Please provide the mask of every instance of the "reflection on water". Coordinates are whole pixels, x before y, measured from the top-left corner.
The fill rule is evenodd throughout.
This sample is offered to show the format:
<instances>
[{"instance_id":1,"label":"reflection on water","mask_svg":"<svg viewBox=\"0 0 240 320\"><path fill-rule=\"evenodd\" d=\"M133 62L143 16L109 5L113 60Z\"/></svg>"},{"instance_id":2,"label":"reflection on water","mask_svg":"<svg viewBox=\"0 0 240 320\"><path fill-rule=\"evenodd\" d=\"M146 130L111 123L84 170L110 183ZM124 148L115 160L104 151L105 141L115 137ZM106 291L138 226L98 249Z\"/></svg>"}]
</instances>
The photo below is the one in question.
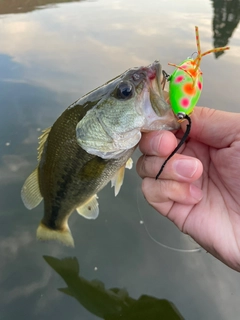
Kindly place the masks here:
<instances>
[{"instance_id":1,"label":"reflection on water","mask_svg":"<svg viewBox=\"0 0 240 320\"><path fill-rule=\"evenodd\" d=\"M238 24L240 19L240 0L212 0L212 4L214 9L213 28L214 36L214 47L221 47L226 46L229 42L230 38ZM216 58L217 57L225 53L223 52L219 52L215 53Z\"/></svg>"},{"instance_id":2,"label":"reflection on water","mask_svg":"<svg viewBox=\"0 0 240 320\"><path fill-rule=\"evenodd\" d=\"M0 14L5 14L22 13L26 13L35 10L40 9L45 6L50 5L54 5L62 3L71 2L84 1L82 0L30 0L32 1L26 0L10 0L6 1L0 1Z\"/></svg>"},{"instance_id":3,"label":"reflection on water","mask_svg":"<svg viewBox=\"0 0 240 320\"><path fill-rule=\"evenodd\" d=\"M67 285L67 287L58 289L60 291L78 300L79 303L91 313L105 320L118 320L122 319L127 320L158 320L162 319L173 320L179 320L183 319L179 312L173 304L167 300L154 298L143 294L138 300L131 298L126 290L117 288L106 289L104 284L98 280L89 281L81 276L79 274L80 268L77 258L66 258L61 260L50 256L44 256L45 261L60 275Z\"/></svg>"}]
</instances>

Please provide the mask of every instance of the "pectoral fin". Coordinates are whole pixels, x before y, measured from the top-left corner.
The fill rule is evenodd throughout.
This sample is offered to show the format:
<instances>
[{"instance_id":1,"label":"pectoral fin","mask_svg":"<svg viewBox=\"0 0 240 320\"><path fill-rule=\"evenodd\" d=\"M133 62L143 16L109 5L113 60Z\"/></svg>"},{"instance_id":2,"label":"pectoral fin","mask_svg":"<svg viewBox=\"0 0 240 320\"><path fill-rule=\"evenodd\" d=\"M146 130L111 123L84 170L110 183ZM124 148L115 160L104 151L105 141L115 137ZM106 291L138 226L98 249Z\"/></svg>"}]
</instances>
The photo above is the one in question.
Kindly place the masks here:
<instances>
[{"instance_id":1,"label":"pectoral fin","mask_svg":"<svg viewBox=\"0 0 240 320\"><path fill-rule=\"evenodd\" d=\"M98 198L96 194L94 196L89 199L89 200L79 207L77 208L76 209L78 213L87 219L95 219L98 217L99 213L98 201L97 200Z\"/></svg>"},{"instance_id":2,"label":"pectoral fin","mask_svg":"<svg viewBox=\"0 0 240 320\"><path fill-rule=\"evenodd\" d=\"M38 168L36 168L32 173L26 180L22 188L21 193L21 197L24 204L29 210L34 208L35 207L40 203L43 198L40 192L38 178Z\"/></svg>"},{"instance_id":3,"label":"pectoral fin","mask_svg":"<svg viewBox=\"0 0 240 320\"><path fill-rule=\"evenodd\" d=\"M132 168L133 160L130 158L129 158L125 165L118 170L116 174L111 180L111 187L115 186L114 187L114 192L115 196L117 196L120 190L123 183L124 178L125 168L131 169Z\"/></svg>"}]
</instances>

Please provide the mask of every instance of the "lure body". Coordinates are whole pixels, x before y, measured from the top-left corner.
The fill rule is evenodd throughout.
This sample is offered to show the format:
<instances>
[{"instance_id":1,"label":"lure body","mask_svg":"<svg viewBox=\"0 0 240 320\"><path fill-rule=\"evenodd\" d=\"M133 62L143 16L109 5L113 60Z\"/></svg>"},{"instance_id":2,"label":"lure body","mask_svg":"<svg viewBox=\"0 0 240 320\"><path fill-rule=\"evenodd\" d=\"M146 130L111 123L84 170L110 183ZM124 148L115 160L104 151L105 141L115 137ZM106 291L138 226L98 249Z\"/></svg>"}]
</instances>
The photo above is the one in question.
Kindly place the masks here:
<instances>
[{"instance_id":1,"label":"lure body","mask_svg":"<svg viewBox=\"0 0 240 320\"><path fill-rule=\"evenodd\" d=\"M169 78L169 96L170 104L175 115L176 114L185 114L190 115L198 101L201 94L203 82L202 73L200 68L196 69L196 62L192 59L185 59L172 74Z\"/></svg>"},{"instance_id":2,"label":"lure body","mask_svg":"<svg viewBox=\"0 0 240 320\"><path fill-rule=\"evenodd\" d=\"M195 59L189 58L185 60L179 65L169 63L169 65L176 67L175 71L169 76L167 74L167 79L170 83L169 84L169 98L172 109L179 121L183 120L185 117L185 115L190 115L193 111L193 110L199 99L201 94L203 82L202 73L200 69L200 64L203 56L207 55L214 52L217 52L230 49L228 47L224 47L214 48L203 53L201 51L198 28L196 25L195 29L197 49L197 56Z\"/></svg>"}]
</instances>

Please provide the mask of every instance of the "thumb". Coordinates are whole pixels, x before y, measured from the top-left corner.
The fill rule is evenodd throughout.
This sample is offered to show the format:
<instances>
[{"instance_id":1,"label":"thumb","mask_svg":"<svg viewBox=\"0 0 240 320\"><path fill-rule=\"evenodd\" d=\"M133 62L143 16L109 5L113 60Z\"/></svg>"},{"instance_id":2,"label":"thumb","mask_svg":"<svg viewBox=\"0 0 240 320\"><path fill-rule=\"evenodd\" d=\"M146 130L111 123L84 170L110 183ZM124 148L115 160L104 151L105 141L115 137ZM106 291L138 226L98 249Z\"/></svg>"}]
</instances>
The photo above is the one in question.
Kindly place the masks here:
<instances>
[{"instance_id":1,"label":"thumb","mask_svg":"<svg viewBox=\"0 0 240 320\"><path fill-rule=\"evenodd\" d=\"M235 140L238 133L238 129L240 121L240 113L234 113L217 110L204 107L195 107L193 114L191 116L192 124L190 133L190 137L195 139L200 142L204 143L212 147L223 148L228 146ZM183 131L185 131L187 123L185 120L182 124Z\"/></svg>"}]
</instances>

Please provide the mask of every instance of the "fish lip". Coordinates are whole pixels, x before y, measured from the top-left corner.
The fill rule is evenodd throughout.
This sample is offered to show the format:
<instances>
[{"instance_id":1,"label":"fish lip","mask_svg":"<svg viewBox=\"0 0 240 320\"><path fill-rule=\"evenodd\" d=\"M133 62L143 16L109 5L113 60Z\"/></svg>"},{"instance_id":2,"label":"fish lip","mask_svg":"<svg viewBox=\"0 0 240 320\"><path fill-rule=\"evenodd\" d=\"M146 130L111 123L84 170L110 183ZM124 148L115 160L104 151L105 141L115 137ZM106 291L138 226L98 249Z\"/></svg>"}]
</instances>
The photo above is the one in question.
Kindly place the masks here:
<instances>
[{"instance_id":1,"label":"fish lip","mask_svg":"<svg viewBox=\"0 0 240 320\"><path fill-rule=\"evenodd\" d=\"M160 96L162 95L161 78L161 69L162 71L161 65L159 61L160 60L155 60L153 63L148 66L148 72L147 72L149 80L151 81L155 81L153 80L156 79L156 81L158 89Z\"/></svg>"}]
</instances>

